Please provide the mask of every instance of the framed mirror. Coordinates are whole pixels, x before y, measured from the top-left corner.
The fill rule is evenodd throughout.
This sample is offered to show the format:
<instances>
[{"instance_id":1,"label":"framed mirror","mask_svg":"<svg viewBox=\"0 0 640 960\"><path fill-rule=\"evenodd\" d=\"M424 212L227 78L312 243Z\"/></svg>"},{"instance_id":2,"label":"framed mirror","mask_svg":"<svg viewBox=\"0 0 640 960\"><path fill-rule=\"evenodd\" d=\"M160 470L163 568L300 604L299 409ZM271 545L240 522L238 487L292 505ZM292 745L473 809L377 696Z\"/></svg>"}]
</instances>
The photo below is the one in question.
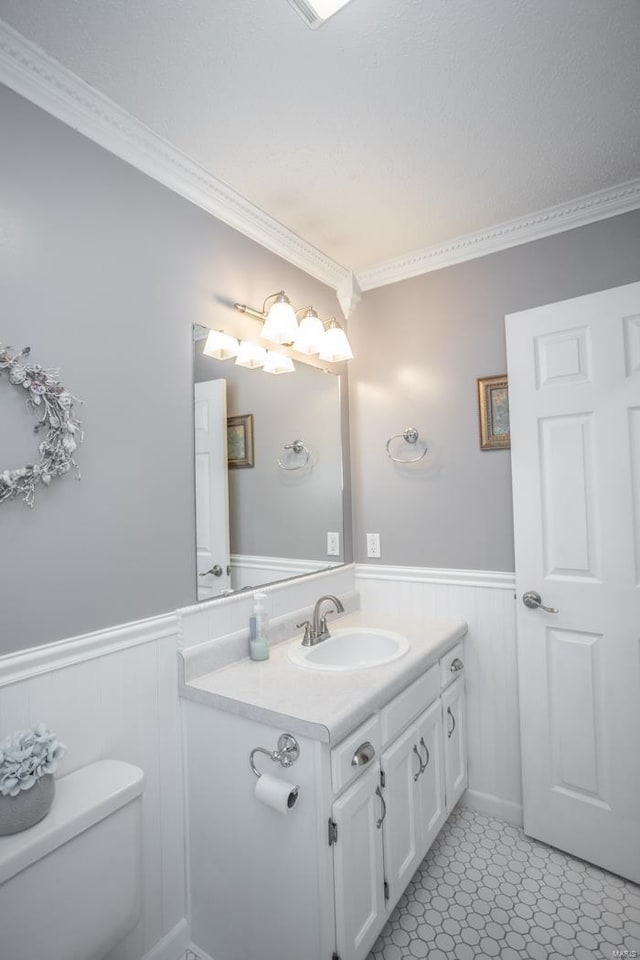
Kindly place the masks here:
<instances>
[{"instance_id":1,"label":"framed mirror","mask_svg":"<svg viewBox=\"0 0 640 960\"><path fill-rule=\"evenodd\" d=\"M208 329L194 326L194 391L197 599L204 600L341 565L344 561L343 512L343 473L339 376L296 361L294 373L275 375L202 354Z\"/></svg>"}]
</instances>

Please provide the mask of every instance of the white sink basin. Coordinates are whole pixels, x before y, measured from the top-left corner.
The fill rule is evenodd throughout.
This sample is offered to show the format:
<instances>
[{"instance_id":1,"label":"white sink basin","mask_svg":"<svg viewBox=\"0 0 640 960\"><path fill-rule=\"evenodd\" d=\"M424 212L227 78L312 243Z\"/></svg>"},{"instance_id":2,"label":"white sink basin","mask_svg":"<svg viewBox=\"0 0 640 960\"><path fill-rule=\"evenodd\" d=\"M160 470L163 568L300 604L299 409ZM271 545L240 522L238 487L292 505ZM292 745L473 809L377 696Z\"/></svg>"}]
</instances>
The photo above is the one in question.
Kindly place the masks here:
<instances>
[{"instance_id":1,"label":"white sink basin","mask_svg":"<svg viewBox=\"0 0 640 960\"><path fill-rule=\"evenodd\" d=\"M310 647L304 647L299 640L289 647L288 654L291 661L296 665L317 670L342 671L364 669L389 663L403 656L409 649L409 640L400 634L381 629L361 627L332 630L330 638Z\"/></svg>"}]
</instances>

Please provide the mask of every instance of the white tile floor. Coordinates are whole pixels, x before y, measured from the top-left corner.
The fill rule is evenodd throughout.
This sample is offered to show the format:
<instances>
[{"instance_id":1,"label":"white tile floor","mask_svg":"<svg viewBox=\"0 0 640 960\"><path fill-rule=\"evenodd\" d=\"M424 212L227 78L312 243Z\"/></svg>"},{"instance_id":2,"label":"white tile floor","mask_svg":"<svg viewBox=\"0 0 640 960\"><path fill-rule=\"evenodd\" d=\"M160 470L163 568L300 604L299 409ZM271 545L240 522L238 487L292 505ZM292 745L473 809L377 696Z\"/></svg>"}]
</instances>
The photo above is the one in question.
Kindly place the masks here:
<instances>
[{"instance_id":1,"label":"white tile floor","mask_svg":"<svg viewBox=\"0 0 640 960\"><path fill-rule=\"evenodd\" d=\"M608 960L640 956L640 887L529 839L516 827L458 807L452 814L390 918L367 960L487 960L494 957L503 960Z\"/></svg>"}]
</instances>

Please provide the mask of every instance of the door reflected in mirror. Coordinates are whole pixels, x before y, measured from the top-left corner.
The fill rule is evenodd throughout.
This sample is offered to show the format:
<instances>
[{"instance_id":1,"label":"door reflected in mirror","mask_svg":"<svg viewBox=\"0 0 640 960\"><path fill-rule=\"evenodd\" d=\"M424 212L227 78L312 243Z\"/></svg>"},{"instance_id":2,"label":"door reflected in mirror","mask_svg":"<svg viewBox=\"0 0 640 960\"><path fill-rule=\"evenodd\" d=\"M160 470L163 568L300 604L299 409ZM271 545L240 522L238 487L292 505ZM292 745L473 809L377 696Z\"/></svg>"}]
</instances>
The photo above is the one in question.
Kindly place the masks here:
<instances>
[{"instance_id":1,"label":"door reflected in mirror","mask_svg":"<svg viewBox=\"0 0 640 960\"><path fill-rule=\"evenodd\" d=\"M343 486L340 395L340 377L296 361L294 373L275 375L236 365L233 359L221 361L202 354L207 328L194 326L194 393L197 597L200 601L343 564Z\"/></svg>"}]
</instances>

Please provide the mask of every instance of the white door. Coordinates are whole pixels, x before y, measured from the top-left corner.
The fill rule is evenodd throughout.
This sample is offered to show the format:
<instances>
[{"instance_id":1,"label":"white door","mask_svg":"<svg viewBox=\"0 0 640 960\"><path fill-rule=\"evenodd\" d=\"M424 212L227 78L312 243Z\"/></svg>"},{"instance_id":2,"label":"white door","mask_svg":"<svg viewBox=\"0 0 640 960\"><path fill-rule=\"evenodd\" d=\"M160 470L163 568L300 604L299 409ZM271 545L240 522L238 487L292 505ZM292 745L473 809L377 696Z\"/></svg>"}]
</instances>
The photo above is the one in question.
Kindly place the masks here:
<instances>
[{"instance_id":1,"label":"white door","mask_svg":"<svg viewBox=\"0 0 640 960\"><path fill-rule=\"evenodd\" d=\"M333 819L338 829L337 841L334 847L334 868L337 953L342 960L365 960L382 926L382 919L385 909L382 834L382 805L380 797L380 767L377 763L365 773L333 804Z\"/></svg>"},{"instance_id":2,"label":"white door","mask_svg":"<svg viewBox=\"0 0 640 960\"><path fill-rule=\"evenodd\" d=\"M423 758L423 770L417 782L421 828L420 859L424 856L431 846L445 819L445 795L442 714L441 702L438 700L418 719L416 737L419 750Z\"/></svg>"},{"instance_id":3,"label":"white door","mask_svg":"<svg viewBox=\"0 0 640 960\"><path fill-rule=\"evenodd\" d=\"M198 584L197 595L199 601L217 596L230 588L230 560L229 537L226 393L226 381L221 379L196 383L194 389L195 425L196 544Z\"/></svg>"},{"instance_id":4,"label":"white door","mask_svg":"<svg viewBox=\"0 0 640 960\"><path fill-rule=\"evenodd\" d=\"M640 878L640 282L509 316L507 334L515 527L519 680L523 773L524 825L528 834L638 882ZM535 591L551 612L522 604L524 593Z\"/></svg>"},{"instance_id":5,"label":"white door","mask_svg":"<svg viewBox=\"0 0 640 960\"><path fill-rule=\"evenodd\" d=\"M451 812L467 785L467 764L465 698L464 680L461 676L442 693L443 736L445 767L445 789L447 813Z\"/></svg>"},{"instance_id":6,"label":"white door","mask_svg":"<svg viewBox=\"0 0 640 960\"><path fill-rule=\"evenodd\" d=\"M414 874L423 856L420 835L420 821L418 813L418 796L416 784L423 766L417 744L416 728L415 723L382 754L381 765L384 775L384 798L387 807L383 833L385 874L389 885L389 903L394 906Z\"/></svg>"}]
</instances>

